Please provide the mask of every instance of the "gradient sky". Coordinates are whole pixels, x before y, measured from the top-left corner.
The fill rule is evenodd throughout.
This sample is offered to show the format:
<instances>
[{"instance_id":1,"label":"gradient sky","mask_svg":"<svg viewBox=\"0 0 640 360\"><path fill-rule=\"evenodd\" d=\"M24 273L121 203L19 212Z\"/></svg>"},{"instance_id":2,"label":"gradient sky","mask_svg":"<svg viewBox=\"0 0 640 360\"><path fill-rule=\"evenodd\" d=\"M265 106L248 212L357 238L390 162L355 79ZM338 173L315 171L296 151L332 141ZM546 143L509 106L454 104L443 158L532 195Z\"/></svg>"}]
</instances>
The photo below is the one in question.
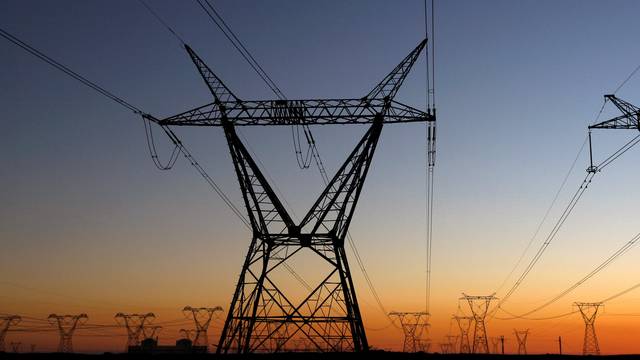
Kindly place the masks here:
<instances>
[{"instance_id":1,"label":"gradient sky","mask_svg":"<svg viewBox=\"0 0 640 360\"><path fill-rule=\"evenodd\" d=\"M156 312L159 321L179 318L182 306L228 305L251 236L183 158L172 171L159 172L148 157L142 120L3 40L0 45L0 117L2 124L0 183L0 313L19 313L41 318L51 313L88 312L91 323L111 323L115 312ZM431 339L438 344L449 331L461 292L487 295L499 287L532 235L585 138L587 125L594 121L604 94L612 92L638 64L637 23L638 1L447 1L436 1L436 79L438 127ZM221 14L289 98L362 97L423 38L423 1L220 1L214 2ZM210 96L185 52L170 34L136 1L4 1L0 5L0 24L5 29L144 110L161 118L210 101ZM410 311L423 310L425 258L425 141L423 124L386 126L350 230L387 310ZM572 284L638 232L637 148L600 173L546 254L517 293L503 306L513 312L526 311ZM235 93L246 100L274 97L198 7L195 2L148 1L208 63ZM321 181L316 171L297 169L288 128L248 128L240 130L298 215L306 211L320 191ZM489 336L506 335L508 351L514 349L513 328L531 328L529 352L555 352L557 335L563 335L565 352L581 352L583 323L576 315L553 321L491 321L488 326ZM640 291L612 301L596 324L603 353L640 352L636 335L640 317L615 315L639 313ZM570 311L572 301L599 301L640 281L636 259L640 250L634 249L591 281L536 316L554 315ZM237 205L242 200L221 129L178 129L179 134ZM403 335L387 325L356 266L352 266L371 345L398 350ZM313 128L328 171L334 172L365 130L362 126ZM425 71L422 56L396 99L418 108L425 108ZM633 131L599 131L594 136L594 157L603 159L634 135ZM588 160L584 152L540 235L546 234L584 175ZM124 338L86 337L74 340L77 351L121 350ZM640 78L634 78L616 94L637 105ZM47 334L27 339L11 333L10 339L38 342L41 349L54 349L55 336ZM177 328L167 327L160 340L167 343L177 336ZM609 105L601 118L617 115ZM536 238L532 250L544 239Z\"/></svg>"}]
</instances>

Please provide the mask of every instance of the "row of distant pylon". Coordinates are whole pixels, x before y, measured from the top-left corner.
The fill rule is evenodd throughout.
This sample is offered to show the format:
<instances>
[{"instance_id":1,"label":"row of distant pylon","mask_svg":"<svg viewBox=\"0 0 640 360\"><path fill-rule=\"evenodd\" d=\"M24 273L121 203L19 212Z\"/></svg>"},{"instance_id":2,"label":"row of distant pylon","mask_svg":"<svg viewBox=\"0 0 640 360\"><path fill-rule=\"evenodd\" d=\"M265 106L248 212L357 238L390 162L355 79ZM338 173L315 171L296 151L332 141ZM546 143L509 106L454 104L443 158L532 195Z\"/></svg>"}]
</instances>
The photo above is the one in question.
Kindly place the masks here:
<instances>
[{"instance_id":1,"label":"row of distant pylon","mask_svg":"<svg viewBox=\"0 0 640 360\"><path fill-rule=\"evenodd\" d=\"M497 299L494 294L486 296L468 295L463 293L459 300L464 301L468 304L471 315L461 315L457 314L452 316L458 326L459 336L446 335L446 341L439 344L442 353L500 353L504 354L504 336L490 338L494 349L490 352L489 341L485 321L489 312L491 302ZM403 352L430 352L430 342L427 336L429 324L429 312L391 312L389 315L398 319L404 334ZM595 330L595 321L599 311L604 305L600 302L596 303L574 302L585 323L583 350L583 355L600 355L600 349ZM526 344L530 329L522 330L513 329L518 346L518 354L527 354ZM558 337L559 350L562 354L562 339ZM499 352L498 348L499 344L501 348Z\"/></svg>"},{"instance_id":2,"label":"row of distant pylon","mask_svg":"<svg viewBox=\"0 0 640 360\"><path fill-rule=\"evenodd\" d=\"M126 347L139 345L143 339L151 338L157 340L158 334L163 327L151 324L155 318L154 313L136 314L116 313L115 318L116 322L127 329L127 342ZM195 346L208 346L208 338L207 331L215 313L223 310L221 307L197 307L185 306L182 311L185 317L192 319L195 325L195 329L180 329L180 335L184 338L191 340ZM87 323L88 317L85 313L74 315L62 315L50 314L47 320L58 329L60 337L57 351L61 353L73 353L72 338L77 328ZM5 352L5 338L11 327L18 325L22 320L22 316L16 315L0 316L0 352ZM11 345L13 352L18 352L21 343L12 341ZM33 344L32 350L36 348Z\"/></svg>"}]
</instances>

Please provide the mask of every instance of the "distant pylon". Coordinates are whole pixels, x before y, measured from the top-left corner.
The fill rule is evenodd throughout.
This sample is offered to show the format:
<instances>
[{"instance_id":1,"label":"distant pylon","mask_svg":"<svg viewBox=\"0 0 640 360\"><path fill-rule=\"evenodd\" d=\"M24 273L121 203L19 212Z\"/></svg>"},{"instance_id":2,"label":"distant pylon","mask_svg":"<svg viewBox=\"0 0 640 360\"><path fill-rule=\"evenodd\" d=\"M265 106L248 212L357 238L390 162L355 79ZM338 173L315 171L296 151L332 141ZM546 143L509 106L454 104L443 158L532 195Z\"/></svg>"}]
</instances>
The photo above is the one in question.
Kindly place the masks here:
<instances>
[{"instance_id":1,"label":"distant pylon","mask_svg":"<svg viewBox=\"0 0 640 360\"><path fill-rule=\"evenodd\" d=\"M595 322L599 309L605 305L602 302L592 303L577 302L573 304L577 306L582 316L585 323L585 331L583 349L583 355L600 355L600 350L595 330Z\"/></svg>"},{"instance_id":2,"label":"distant pylon","mask_svg":"<svg viewBox=\"0 0 640 360\"><path fill-rule=\"evenodd\" d=\"M30 352L33 353L35 352L36 348L36 344L31 344L30 347Z\"/></svg>"},{"instance_id":3,"label":"distant pylon","mask_svg":"<svg viewBox=\"0 0 640 360\"><path fill-rule=\"evenodd\" d=\"M529 333L529 329L523 330L518 330L514 329L514 333L516 337L516 339L518 343L518 354L521 355L527 355L526 345L527 339Z\"/></svg>"},{"instance_id":4,"label":"distant pylon","mask_svg":"<svg viewBox=\"0 0 640 360\"><path fill-rule=\"evenodd\" d=\"M403 352L412 352L425 351L421 345L423 344L422 339L428 325L428 313L424 312L390 312L389 316L397 317L399 319L404 335Z\"/></svg>"},{"instance_id":5,"label":"distant pylon","mask_svg":"<svg viewBox=\"0 0 640 360\"><path fill-rule=\"evenodd\" d=\"M469 335L470 329L474 319L473 317L464 316L460 316L454 315L453 318L457 322L460 332L460 342L459 351L463 354L471 352L471 348Z\"/></svg>"},{"instance_id":6,"label":"distant pylon","mask_svg":"<svg viewBox=\"0 0 640 360\"><path fill-rule=\"evenodd\" d=\"M431 347L431 343L430 339L418 339L417 346L419 351L426 353L428 353L429 352Z\"/></svg>"},{"instance_id":7,"label":"distant pylon","mask_svg":"<svg viewBox=\"0 0 640 360\"><path fill-rule=\"evenodd\" d=\"M152 339L156 341L158 340L158 338L159 334L162 329L162 326L144 326L142 329L144 339Z\"/></svg>"},{"instance_id":8,"label":"distant pylon","mask_svg":"<svg viewBox=\"0 0 640 360\"><path fill-rule=\"evenodd\" d=\"M443 343L441 343L439 344L441 349L441 353L443 354L447 354L451 353L451 344L447 342Z\"/></svg>"},{"instance_id":9,"label":"distant pylon","mask_svg":"<svg viewBox=\"0 0 640 360\"><path fill-rule=\"evenodd\" d=\"M499 350L500 338L498 337L490 337L492 348L492 353L495 354L499 354Z\"/></svg>"},{"instance_id":10,"label":"distant pylon","mask_svg":"<svg viewBox=\"0 0 640 360\"><path fill-rule=\"evenodd\" d=\"M83 324L89 318L85 313L77 315L62 315L50 314L48 318L50 323L58 328L60 336L59 346L57 351L61 353L73 353L72 338L74 333L78 326Z\"/></svg>"},{"instance_id":11,"label":"distant pylon","mask_svg":"<svg viewBox=\"0 0 640 360\"><path fill-rule=\"evenodd\" d=\"M10 327L16 325L21 321L21 317L17 315L8 315L4 316L0 316L0 352L5 352L5 338L6 334L9 330Z\"/></svg>"},{"instance_id":12,"label":"distant pylon","mask_svg":"<svg viewBox=\"0 0 640 360\"><path fill-rule=\"evenodd\" d=\"M475 325L474 327L473 344L471 350L472 353L489 353L489 348L485 320L491 301L496 299L494 294L487 296L471 296L463 293L463 296L459 300L466 300L468 303L473 316Z\"/></svg>"},{"instance_id":13,"label":"distant pylon","mask_svg":"<svg viewBox=\"0 0 640 360\"><path fill-rule=\"evenodd\" d=\"M127 332L127 348L130 346L135 346L140 344L141 336L144 336L143 331L144 327L148 325L155 317L154 313L140 314L134 314L116 313L115 318L117 323L126 328Z\"/></svg>"},{"instance_id":14,"label":"distant pylon","mask_svg":"<svg viewBox=\"0 0 640 360\"><path fill-rule=\"evenodd\" d=\"M180 329L179 332L180 336L184 339L190 340L192 341L194 337L195 333L195 330L193 329Z\"/></svg>"},{"instance_id":15,"label":"distant pylon","mask_svg":"<svg viewBox=\"0 0 640 360\"><path fill-rule=\"evenodd\" d=\"M193 345L200 346L207 346L209 342L207 332L208 328L215 313L224 310L219 306L211 308L205 307L196 308L189 306L183 308L183 313L188 317L194 319L196 333L193 341Z\"/></svg>"},{"instance_id":16,"label":"distant pylon","mask_svg":"<svg viewBox=\"0 0 640 360\"><path fill-rule=\"evenodd\" d=\"M458 336L450 335L446 335L445 338L447 339L447 343L450 344L449 349L449 353L455 353L458 341Z\"/></svg>"},{"instance_id":17,"label":"distant pylon","mask_svg":"<svg viewBox=\"0 0 640 360\"><path fill-rule=\"evenodd\" d=\"M20 351L21 343L22 342L11 342L10 345L11 343L12 352L14 353L18 353Z\"/></svg>"}]
</instances>

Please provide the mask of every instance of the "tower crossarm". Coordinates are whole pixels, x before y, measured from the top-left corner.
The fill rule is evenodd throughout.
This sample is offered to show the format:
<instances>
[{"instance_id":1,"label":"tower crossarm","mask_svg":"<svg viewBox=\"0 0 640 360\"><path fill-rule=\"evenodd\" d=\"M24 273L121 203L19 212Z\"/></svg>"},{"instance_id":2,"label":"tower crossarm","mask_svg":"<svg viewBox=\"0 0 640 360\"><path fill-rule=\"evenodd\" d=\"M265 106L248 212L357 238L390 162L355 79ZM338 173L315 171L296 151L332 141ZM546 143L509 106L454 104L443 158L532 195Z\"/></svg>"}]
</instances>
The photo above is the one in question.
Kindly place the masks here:
<instances>
[{"instance_id":1,"label":"tower crossarm","mask_svg":"<svg viewBox=\"0 0 640 360\"><path fill-rule=\"evenodd\" d=\"M185 44L185 48L191 59L198 70L214 98L216 104L221 107L224 104L228 102L237 102L239 100L233 93L199 56L195 52L192 48ZM223 112L224 108L222 108Z\"/></svg>"},{"instance_id":2,"label":"tower crossarm","mask_svg":"<svg viewBox=\"0 0 640 360\"><path fill-rule=\"evenodd\" d=\"M391 101L386 105L384 99L303 99L301 100L279 100L231 101L221 103L224 113L219 105L213 102L155 122L161 125L174 126L222 126L225 116L234 126L298 125L372 124L377 114L384 114L384 123L406 123L435 121L435 116L396 101Z\"/></svg>"},{"instance_id":3,"label":"tower crossarm","mask_svg":"<svg viewBox=\"0 0 640 360\"><path fill-rule=\"evenodd\" d=\"M415 62L426 45L428 39L424 39L421 43L398 64L374 89L369 92L365 98L370 99L379 98L392 100L396 94Z\"/></svg>"},{"instance_id":4,"label":"tower crossarm","mask_svg":"<svg viewBox=\"0 0 640 360\"><path fill-rule=\"evenodd\" d=\"M613 103L620 111L623 114L614 118L589 126L589 129L635 129L640 130L640 108L628 102L618 98L614 95L605 95L605 100Z\"/></svg>"}]
</instances>

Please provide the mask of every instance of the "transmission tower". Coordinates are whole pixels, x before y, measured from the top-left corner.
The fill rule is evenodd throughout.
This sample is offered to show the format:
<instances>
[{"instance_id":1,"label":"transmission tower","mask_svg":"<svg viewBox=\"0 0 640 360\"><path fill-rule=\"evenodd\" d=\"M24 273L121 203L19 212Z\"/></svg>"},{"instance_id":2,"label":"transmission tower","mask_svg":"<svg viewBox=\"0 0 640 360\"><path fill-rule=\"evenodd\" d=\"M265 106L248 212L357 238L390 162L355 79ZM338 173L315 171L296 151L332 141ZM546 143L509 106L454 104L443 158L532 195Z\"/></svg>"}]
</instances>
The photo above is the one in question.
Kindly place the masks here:
<instances>
[{"instance_id":1,"label":"transmission tower","mask_svg":"<svg viewBox=\"0 0 640 360\"><path fill-rule=\"evenodd\" d=\"M464 316L460 316L454 315L453 318L456 322L460 331L460 345L459 349L460 353L464 354L471 353L471 348L469 335L471 327L473 323L474 319L473 317Z\"/></svg>"},{"instance_id":2,"label":"transmission tower","mask_svg":"<svg viewBox=\"0 0 640 360\"><path fill-rule=\"evenodd\" d=\"M264 100L248 101L240 100L187 44L185 48L213 96L214 102L161 120L147 114L142 115L144 119L157 123L179 148L182 144L172 130L174 126L210 126L223 128L243 197L252 232L252 238L224 324L217 353L229 353L276 352L284 349L290 341L300 338L308 340L314 351L367 351L368 344L344 245L348 230L384 123L435 122L435 114L422 111L395 101L395 95L426 44L425 39L389 74L365 97L346 99ZM332 124L371 124L371 126L300 223L295 223L235 131L237 126L254 126L327 125ZM293 298L293 292L284 287L291 282L276 277L286 268L292 268L291 259L301 253L317 256L327 269L314 269L316 273L322 275L299 300Z\"/></svg>"},{"instance_id":3,"label":"transmission tower","mask_svg":"<svg viewBox=\"0 0 640 360\"><path fill-rule=\"evenodd\" d=\"M194 329L180 329L179 332L180 336L184 339L186 339L192 341L196 332Z\"/></svg>"},{"instance_id":4,"label":"transmission tower","mask_svg":"<svg viewBox=\"0 0 640 360\"><path fill-rule=\"evenodd\" d=\"M490 337L492 348L492 353L495 354L499 354L499 350L500 338L498 337Z\"/></svg>"},{"instance_id":5,"label":"transmission tower","mask_svg":"<svg viewBox=\"0 0 640 360\"><path fill-rule=\"evenodd\" d=\"M20 352L20 348L22 343L20 342L12 342L10 343L11 347L13 353L17 353Z\"/></svg>"},{"instance_id":6,"label":"transmission tower","mask_svg":"<svg viewBox=\"0 0 640 360\"><path fill-rule=\"evenodd\" d=\"M162 330L162 326L159 326L155 325L153 326L145 326L142 328L142 332L144 339L152 339L156 341L158 341L158 336L161 330Z\"/></svg>"},{"instance_id":7,"label":"transmission tower","mask_svg":"<svg viewBox=\"0 0 640 360\"><path fill-rule=\"evenodd\" d=\"M9 315L5 316L0 316L0 352L5 352L5 337L11 326L14 326L21 322L21 317L17 315Z\"/></svg>"},{"instance_id":8,"label":"transmission tower","mask_svg":"<svg viewBox=\"0 0 640 360\"><path fill-rule=\"evenodd\" d=\"M59 347L57 351L60 353L73 353L72 338L74 333L78 326L83 324L89 318L85 313L77 315L62 315L50 314L48 318L50 323L58 328L60 337Z\"/></svg>"},{"instance_id":9,"label":"transmission tower","mask_svg":"<svg viewBox=\"0 0 640 360\"><path fill-rule=\"evenodd\" d=\"M471 350L472 353L489 353L489 348L485 320L491 301L496 299L494 294L487 296L471 296L463 293L463 296L459 300L465 300L469 305L473 318L475 326L474 327L473 342Z\"/></svg>"},{"instance_id":10,"label":"transmission tower","mask_svg":"<svg viewBox=\"0 0 640 360\"><path fill-rule=\"evenodd\" d=\"M599 311L604 305L602 302L592 303L577 302L573 304L577 306L582 316L585 323L585 331L583 349L583 355L600 355L600 350L595 329L595 321Z\"/></svg>"},{"instance_id":11,"label":"transmission tower","mask_svg":"<svg viewBox=\"0 0 640 360\"><path fill-rule=\"evenodd\" d=\"M527 339L529 333L529 329L523 330L518 330L514 329L514 334L515 334L518 345L518 354L521 355L527 355L526 345Z\"/></svg>"},{"instance_id":12,"label":"transmission tower","mask_svg":"<svg viewBox=\"0 0 640 360\"><path fill-rule=\"evenodd\" d=\"M424 312L390 312L389 316L398 318L402 328L404 336L403 348L403 352L409 352L411 353L421 351L425 351L420 347L421 340L424 340L423 336L426 335L426 331L428 326L428 313Z\"/></svg>"},{"instance_id":13,"label":"transmission tower","mask_svg":"<svg viewBox=\"0 0 640 360\"><path fill-rule=\"evenodd\" d=\"M451 343L446 342L444 343L439 343L441 349L441 353L443 354L447 354L451 353L452 345Z\"/></svg>"},{"instance_id":14,"label":"transmission tower","mask_svg":"<svg viewBox=\"0 0 640 360\"><path fill-rule=\"evenodd\" d=\"M127 346L125 350L130 346L136 346L140 344L141 338L144 334L144 328L151 322L155 319L155 315L153 313L141 314L133 314L117 313L115 316L116 322L120 325L125 327L127 331Z\"/></svg>"},{"instance_id":15,"label":"transmission tower","mask_svg":"<svg viewBox=\"0 0 640 360\"><path fill-rule=\"evenodd\" d=\"M447 343L451 344L450 345L450 353L454 353L456 350L457 345L458 341L458 336L450 335L446 335L445 338L447 339Z\"/></svg>"},{"instance_id":16,"label":"transmission tower","mask_svg":"<svg viewBox=\"0 0 640 360\"><path fill-rule=\"evenodd\" d=\"M591 141L591 129L617 129L640 130L640 108L628 102L618 98L614 94L609 95L604 95L605 101L609 101L615 105L622 114L611 119L589 126L590 159L591 159L590 165L587 171L590 172L595 172L599 171L598 167L593 165L593 161ZM630 148L627 145L636 145L631 143L626 145L621 150ZM605 166L608 162L608 158L601 167Z\"/></svg>"},{"instance_id":17,"label":"transmission tower","mask_svg":"<svg viewBox=\"0 0 640 360\"><path fill-rule=\"evenodd\" d=\"M196 308L189 306L183 308L183 312L187 317L192 318L195 324L195 337L193 341L193 345L202 346L208 346L209 342L208 341L207 331L215 313L224 310L219 306L211 308L204 307Z\"/></svg>"}]
</instances>

